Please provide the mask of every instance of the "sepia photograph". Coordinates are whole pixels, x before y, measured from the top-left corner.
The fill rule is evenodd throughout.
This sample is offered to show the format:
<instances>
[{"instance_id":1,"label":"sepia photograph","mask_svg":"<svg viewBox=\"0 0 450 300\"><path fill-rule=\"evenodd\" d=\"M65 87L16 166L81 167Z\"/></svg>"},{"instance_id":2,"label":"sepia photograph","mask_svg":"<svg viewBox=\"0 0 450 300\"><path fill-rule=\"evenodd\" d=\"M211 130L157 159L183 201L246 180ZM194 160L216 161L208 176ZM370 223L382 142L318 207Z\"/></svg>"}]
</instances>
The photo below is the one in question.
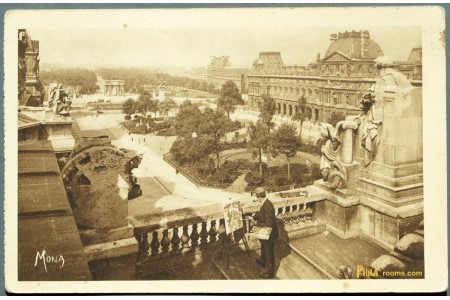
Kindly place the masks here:
<instances>
[{"instance_id":1,"label":"sepia photograph","mask_svg":"<svg viewBox=\"0 0 450 300\"><path fill-rule=\"evenodd\" d=\"M446 146L445 9L438 7L239 7L219 8L212 7L123 9L19 9L6 11L4 22L5 210L5 272L6 290L11 293L267 293L404 292L441 292L447 290L447 201Z\"/></svg>"}]
</instances>

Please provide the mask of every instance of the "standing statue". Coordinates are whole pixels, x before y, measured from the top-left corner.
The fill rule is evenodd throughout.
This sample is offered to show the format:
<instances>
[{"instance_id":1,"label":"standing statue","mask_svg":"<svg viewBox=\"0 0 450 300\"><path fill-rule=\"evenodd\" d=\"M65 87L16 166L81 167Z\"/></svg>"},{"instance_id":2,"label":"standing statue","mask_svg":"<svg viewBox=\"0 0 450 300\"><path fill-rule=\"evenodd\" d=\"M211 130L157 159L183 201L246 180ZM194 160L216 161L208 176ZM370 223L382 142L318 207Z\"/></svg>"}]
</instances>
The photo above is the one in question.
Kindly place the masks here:
<instances>
[{"instance_id":1,"label":"standing statue","mask_svg":"<svg viewBox=\"0 0 450 300\"><path fill-rule=\"evenodd\" d=\"M361 116L366 116L370 121L362 130L362 134L361 145L365 151L365 155L364 166L368 166L375 158L378 151L378 147L380 142L381 127L382 123L382 119L376 118L372 109L375 103L375 88L373 84L368 90L368 91L363 97L360 103L361 105L360 107L363 112Z\"/></svg>"},{"instance_id":2,"label":"standing statue","mask_svg":"<svg viewBox=\"0 0 450 300\"><path fill-rule=\"evenodd\" d=\"M72 102L70 99L70 95L68 91L64 89L62 84L60 84L51 90L50 95L49 94L50 99L48 103L48 107L52 108L53 107L54 112L57 114L64 116L68 116L71 108L71 104Z\"/></svg>"}]
</instances>

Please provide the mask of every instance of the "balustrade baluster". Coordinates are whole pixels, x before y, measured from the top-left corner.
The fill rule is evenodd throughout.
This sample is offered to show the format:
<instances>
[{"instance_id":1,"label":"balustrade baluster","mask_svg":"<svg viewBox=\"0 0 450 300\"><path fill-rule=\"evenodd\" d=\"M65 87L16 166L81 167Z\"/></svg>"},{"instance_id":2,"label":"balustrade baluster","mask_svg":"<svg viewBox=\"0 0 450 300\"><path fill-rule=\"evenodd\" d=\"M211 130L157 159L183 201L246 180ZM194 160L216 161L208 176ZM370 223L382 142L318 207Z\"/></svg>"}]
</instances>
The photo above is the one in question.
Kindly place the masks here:
<instances>
[{"instance_id":1,"label":"balustrade baluster","mask_svg":"<svg viewBox=\"0 0 450 300\"><path fill-rule=\"evenodd\" d=\"M300 205L293 205L292 209L291 218L291 223L297 223L299 222L298 218L299 216L299 212L298 210Z\"/></svg>"},{"instance_id":2,"label":"balustrade baluster","mask_svg":"<svg viewBox=\"0 0 450 300\"><path fill-rule=\"evenodd\" d=\"M178 228L176 227L174 228L173 229L173 233L171 241L172 247L172 251L175 251L179 249L180 247L180 241L181 241L178 235Z\"/></svg>"},{"instance_id":3,"label":"balustrade baluster","mask_svg":"<svg viewBox=\"0 0 450 300\"><path fill-rule=\"evenodd\" d=\"M307 207L305 213L305 218L308 220L312 220L313 214L312 203L311 203L306 206Z\"/></svg>"},{"instance_id":4,"label":"balustrade baluster","mask_svg":"<svg viewBox=\"0 0 450 300\"><path fill-rule=\"evenodd\" d=\"M288 207L284 207L284 212L283 219L285 224L288 224L290 220L291 216L290 206L286 206Z\"/></svg>"},{"instance_id":5,"label":"balustrade baluster","mask_svg":"<svg viewBox=\"0 0 450 300\"><path fill-rule=\"evenodd\" d=\"M158 239L158 231L154 230L152 236L153 236L152 240L150 244L151 252L152 255L157 255L159 252L160 243Z\"/></svg>"},{"instance_id":6,"label":"balustrade baluster","mask_svg":"<svg viewBox=\"0 0 450 300\"><path fill-rule=\"evenodd\" d=\"M188 234L188 226L186 225L187 226L183 226L183 233L181 237L182 248L185 249L189 248L189 244L190 238Z\"/></svg>"},{"instance_id":7,"label":"balustrade baluster","mask_svg":"<svg viewBox=\"0 0 450 300\"><path fill-rule=\"evenodd\" d=\"M162 253L167 253L169 250L170 245L170 241L168 237L168 229L164 229L166 230L163 230L163 236L161 240L161 243Z\"/></svg>"},{"instance_id":8,"label":"balustrade baluster","mask_svg":"<svg viewBox=\"0 0 450 300\"><path fill-rule=\"evenodd\" d=\"M200 236L199 236L197 228L197 224L193 224L192 226L192 230L191 237L190 235L192 247L194 247L198 246L198 241Z\"/></svg>"},{"instance_id":9,"label":"balustrade baluster","mask_svg":"<svg viewBox=\"0 0 450 300\"><path fill-rule=\"evenodd\" d=\"M283 208L284 207L279 207L277 210L276 216L277 214L277 216L281 215L282 218L283 213L284 215Z\"/></svg>"},{"instance_id":10,"label":"balustrade baluster","mask_svg":"<svg viewBox=\"0 0 450 300\"><path fill-rule=\"evenodd\" d=\"M205 246L207 244L208 238L207 223L205 222L202 223L202 228L200 232L201 242L201 246Z\"/></svg>"},{"instance_id":11,"label":"balustrade baluster","mask_svg":"<svg viewBox=\"0 0 450 300\"><path fill-rule=\"evenodd\" d=\"M219 222L219 231L218 229L219 234L223 234L227 235L226 234L225 220L224 219L220 219Z\"/></svg>"},{"instance_id":12,"label":"balustrade baluster","mask_svg":"<svg viewBox=\"0 0 450 300\"><path fill-rule=\"evenodd\" d=\"M304 222L305 222L305 214L306 204L302 204L300 208L299 209L299 221Z\"/></svg>"},{"instance_id":13,"label":"balustrade baluster","mask_svg":"<svg viewBox=\"0 0 450 300\"><path fill-rule=\"evenodd\" d=\"M217 233L218 235L216 228L216 220L211 220L211 225L210 229L208 233L210 237L210 242L216 242L217 240Z\"/></svg>"},{"instance_id":14,"label":"balustrade baluster","mask_svg":"<svg viewBox=\"0 0 450 300\"><path fill-rule=\"evenodd\" d=\"M148 256L148 251L150 247L148 241L148 233L144 233L140 235L139 242L139 255L140 257L144 257Z\"/></svg>"}]
</instances>

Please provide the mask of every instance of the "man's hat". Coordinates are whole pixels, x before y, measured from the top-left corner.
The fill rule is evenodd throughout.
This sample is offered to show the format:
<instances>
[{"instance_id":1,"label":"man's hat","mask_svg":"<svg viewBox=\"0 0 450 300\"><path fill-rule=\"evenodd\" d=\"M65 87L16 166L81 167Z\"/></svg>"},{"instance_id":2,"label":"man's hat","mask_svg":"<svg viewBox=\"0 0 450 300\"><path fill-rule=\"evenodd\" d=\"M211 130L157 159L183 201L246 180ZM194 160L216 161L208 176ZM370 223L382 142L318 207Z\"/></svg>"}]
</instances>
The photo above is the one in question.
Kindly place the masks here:
<instances>
[{"instance_id":1,"label":"man's hat","mask_svg":"<svg viewBox=\"0 0 450 300\"><path fill-rule=\"evenodd\" d=\"M262 197L266 196L266 192L264 188L262 187L258 187L254 190L254 194L258 197Z\"/></svg>"}]
</instances>

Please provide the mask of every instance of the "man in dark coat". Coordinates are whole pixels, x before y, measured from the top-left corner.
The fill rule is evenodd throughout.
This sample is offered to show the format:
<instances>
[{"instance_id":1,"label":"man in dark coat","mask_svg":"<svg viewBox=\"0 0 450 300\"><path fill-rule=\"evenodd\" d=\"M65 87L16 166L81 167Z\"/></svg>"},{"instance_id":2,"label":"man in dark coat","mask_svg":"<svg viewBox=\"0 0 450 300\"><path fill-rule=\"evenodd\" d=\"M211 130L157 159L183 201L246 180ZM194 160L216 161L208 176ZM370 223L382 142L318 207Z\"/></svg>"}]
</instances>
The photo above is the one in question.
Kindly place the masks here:
<instances>
[{"instance_id":1,"label":"man in dark coat","mask_svg":"<svg viewBox=\"0 0 450 300\"><path fill-rule=\"evenodd\" d=\"M254 192L256 194L257 200L261 203L261 207L259 211L252 217L257 221L257 226L262 227L266 227L273 228L267 240L260 239L261 247L261 259L256 261L259 265L265 268L267 267L268 272L260 275L261 278L274 278L275 274L275 255L274 250L275 242L278 238L278 230L274 206L270 200L266 196L266 191L261 187L257 187Z\"/></svg>"}]
</instances>

